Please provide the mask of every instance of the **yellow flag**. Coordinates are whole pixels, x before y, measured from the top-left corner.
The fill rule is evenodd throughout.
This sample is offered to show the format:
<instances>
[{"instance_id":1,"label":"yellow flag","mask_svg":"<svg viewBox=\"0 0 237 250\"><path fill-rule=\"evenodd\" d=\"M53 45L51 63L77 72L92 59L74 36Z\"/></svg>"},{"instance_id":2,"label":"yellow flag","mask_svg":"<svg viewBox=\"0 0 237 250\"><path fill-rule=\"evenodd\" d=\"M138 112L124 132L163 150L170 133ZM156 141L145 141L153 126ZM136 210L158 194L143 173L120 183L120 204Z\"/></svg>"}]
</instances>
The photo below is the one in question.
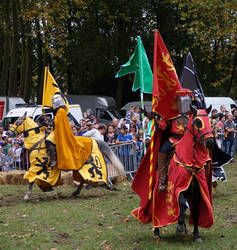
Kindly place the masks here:
<instances>
[{"instance_id":1,"label":"yellow flag","mask_svg":"<svg viewBox=\"0 0 237 250\"><path fill-rule=\"evenodd\" d=\"M49 72L47 67L45 67L44 82L43 92L42 105L44 110L44 107L52 107L52 97L56 94L60 94L67 109L67 114L69 111L69 104L67 98L66 98L53 77L50 72Z\"/></svg>"}]
</instances>

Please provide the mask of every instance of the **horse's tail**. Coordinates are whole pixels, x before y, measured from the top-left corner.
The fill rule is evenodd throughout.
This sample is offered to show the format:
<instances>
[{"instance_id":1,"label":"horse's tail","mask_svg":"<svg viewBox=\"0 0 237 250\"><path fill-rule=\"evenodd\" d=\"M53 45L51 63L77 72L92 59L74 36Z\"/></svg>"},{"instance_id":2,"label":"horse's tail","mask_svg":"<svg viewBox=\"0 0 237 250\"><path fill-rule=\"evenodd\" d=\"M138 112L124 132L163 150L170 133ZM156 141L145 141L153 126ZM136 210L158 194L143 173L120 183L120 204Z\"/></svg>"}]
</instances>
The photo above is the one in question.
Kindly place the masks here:
<instances>
[{"instance_id":1,"label":"horse's tail","mask_svg":"<svg viewBox=\"0 0 237 250\"><path fill-rule=\"evenodd\" d=\"M107 143L101 140L97 140L97 143L100 150L103 155L110 161L112 165L118 172L118 174L122 174L125 173L124 167L122 163L118 157L115 154L112 150L107 144Z\"/></svg>"}]
</instances>

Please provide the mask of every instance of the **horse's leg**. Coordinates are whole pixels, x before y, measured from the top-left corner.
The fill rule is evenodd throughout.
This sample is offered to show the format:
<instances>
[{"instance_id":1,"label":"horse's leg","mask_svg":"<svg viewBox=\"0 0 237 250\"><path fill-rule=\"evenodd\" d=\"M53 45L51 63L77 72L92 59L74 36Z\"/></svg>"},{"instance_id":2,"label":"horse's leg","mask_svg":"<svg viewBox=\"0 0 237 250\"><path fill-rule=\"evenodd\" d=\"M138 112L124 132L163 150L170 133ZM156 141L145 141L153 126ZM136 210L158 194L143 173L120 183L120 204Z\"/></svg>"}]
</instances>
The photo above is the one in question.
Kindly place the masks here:
<instances>
[{"instance_id":1,"label":"horse's leg","mask_svg":"<svg viewBox=\"0 0 237 250\"><path fill-rule=\"evenodd\" d=\"M184 221L184 214L185 210L186 202L183 192L181 192L179 196L180 216L179 214L178 223L176 227L176 234L179 235L183 235L188 232L186 226L185 222Z\"/></svg>"},{"instance_id":2,"label":"horse's leg","mask_svg":"<svg viewBox=\"0 0 237 250\"><path fill-rule=\"evenodd\" d=\"M83 179L78 186L76 190L76 192L75 190L72 194L72 197L77 197L80 193L85 182L85 180Z\"/></svg>"},{"instance_id":3,"label":"horse's leg","mask_svg":"<svg viewBox=\"0 0 237 250\"><path fill-rule=\"evenodd\" d=\"M198 224L199 212L199 208L201 195L200 190L199 184L196 178L193 178L194 185L193 186L193 214L192 214L194 222L193 240L194 242L198 242L198 243L202 242L202 239L200 235L199 234Z\"/></svg>"},{"instance_id":4,"label":"horse's leg","mask_svg":"<svg viewBox=\"0 0 237 250\"><path fill-rule=\"evenodd\" d=\"M24 195L24 200L25 202L29 200L29 196L31 195L34 182L30 182L32 183L29 183L28 190L25 196Z\"/></svg>"},{"instance_id":5,"label":"horse's leg","mask_svg":"<svg viewBox=\"0 0 237 250\"><path fill-rule=\"evenodd\" d=\"M159 228L155 228L154 231L153 239L154 238L156 240L160 240L160 232Z\"/></svg>"}]
</instances>

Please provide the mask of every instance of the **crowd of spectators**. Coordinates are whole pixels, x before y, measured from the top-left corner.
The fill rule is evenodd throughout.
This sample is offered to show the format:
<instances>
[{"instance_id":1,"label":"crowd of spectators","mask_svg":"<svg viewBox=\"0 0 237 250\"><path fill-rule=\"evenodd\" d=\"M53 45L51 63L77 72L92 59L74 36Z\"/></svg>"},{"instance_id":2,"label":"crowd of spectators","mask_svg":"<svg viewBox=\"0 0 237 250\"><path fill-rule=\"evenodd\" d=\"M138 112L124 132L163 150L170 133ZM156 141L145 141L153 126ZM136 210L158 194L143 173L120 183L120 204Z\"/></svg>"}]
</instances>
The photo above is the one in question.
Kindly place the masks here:
<instances>
[{"instance_id":1,"label":"crowd of spectators","mask_svg":"<svg viewBox=\"0 0 237 250\"><path fill-rule=\"evenodd\" d=\"M71 123L73 134L76 136L86 136L91 137L97 140L103 140L110 145L121 144L125 144L129 143L135 145L137 155L140 155L142 149L143 143L143 131L141 117L141 109L137 107L131 106L125 117L121 119L114 118L111 123L106 125L104 124L98 124L97 119L93 115L92 111L89 109L83 114L83 118L80 122L80 126L76 126L72 121Z\"/></svg>"},{"instance_id":2,"label":"crowd of spectators","mask_svg":"<svg viewBox=\"0 0 237 250\"><path fill-rule=\"evenodd\" d=\"M24 142L24 138L20 135L16 135L16 137L12 138L10 138L4 130L3 127L0 127L0 171L9 171L15 169L25 169L26 167L25 157L23 146Z\"/></svg>"},{"instance_id":3,"label":"crowd of spectators","mask_svg":"<svg viewBox=\"0 0 237 250\"><path fill-rule=\"evenodd\" d=\"M85 112L79 126L77 126L71 121L72 132L74 136L85 136L94 138L96 140L103 140L109 144L107 145L126 144L134 145L136 150L137 158L139 158L143 148L144 143L148 144L150 140L149 134L150 126L149 120L145 117L145 140L144 142L141 114L141 109L138 107L131 106L125 117L121 119L114 118L109 125L99 124L96 117L93 116L93 112L89 109ZM232 113L226 110L225 106L221 104L220 111L213 109L211 115L212 126L217 145L222 150L233 157L236 151L237 143L237 109L232 109ZM7 171L15 169L27 169L27 157L23 147L24 141L24 137L21 135L17 135L13 138L9 137L0 125L0 171Z\"/></svg>"},{"instance_id":4,"label":"crowd of spectators","mask_svg":"<svg viewBox=\"0 0 237 250\"><path fill-rule=\"evenodd\" d=\"M222 105L221 104L219 113L217 109L213 109L211 115L212 125L214 134L218 147L224 151L226 153L233 157L236 151L237 143L237 109L233 108L231 112L230 112L226 109L224 105Z\"/></svg>"}]
</instances>

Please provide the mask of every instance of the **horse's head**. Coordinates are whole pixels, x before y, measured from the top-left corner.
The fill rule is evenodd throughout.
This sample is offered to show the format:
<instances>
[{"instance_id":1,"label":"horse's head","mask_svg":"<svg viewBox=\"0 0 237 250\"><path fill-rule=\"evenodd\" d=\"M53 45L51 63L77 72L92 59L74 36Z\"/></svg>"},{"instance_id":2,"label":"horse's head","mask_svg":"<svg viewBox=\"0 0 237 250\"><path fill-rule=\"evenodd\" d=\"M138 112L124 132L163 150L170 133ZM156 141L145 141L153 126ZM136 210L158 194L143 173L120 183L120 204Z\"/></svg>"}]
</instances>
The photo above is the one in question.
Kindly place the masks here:
<instances>
[{"instance_id":1,"label":"horse's head","mask_svg":"<svg viewBox=\"0 0 237 250\"><path fill-rule=\"evenodd\" d=\"M14 137L16 133L18 134L23 133L28 130L32 128L37 127L37 124L29 117L27 117L27 112L25 112L23 116L19 117L11 127L9 131L8 132L9 136Z\"/></svg>"},{"instance_id":2,"label":"horse's head","mask_svg":"<svg viewBox=\"0 0 237 250\"><path fill-rule=\"evenodd\" d=\"M208 116L212 108L211 104L210 107L205 110L206 109L200 110L198 110L191 106L191 113L193 114L192 119L192 129L191 133L193 134L194 138L194 140L199 142L203 144L204 146L208 148L212 148L214 144L214 138L212 129L210 119Z\"/></svg>"}]
</instances>

